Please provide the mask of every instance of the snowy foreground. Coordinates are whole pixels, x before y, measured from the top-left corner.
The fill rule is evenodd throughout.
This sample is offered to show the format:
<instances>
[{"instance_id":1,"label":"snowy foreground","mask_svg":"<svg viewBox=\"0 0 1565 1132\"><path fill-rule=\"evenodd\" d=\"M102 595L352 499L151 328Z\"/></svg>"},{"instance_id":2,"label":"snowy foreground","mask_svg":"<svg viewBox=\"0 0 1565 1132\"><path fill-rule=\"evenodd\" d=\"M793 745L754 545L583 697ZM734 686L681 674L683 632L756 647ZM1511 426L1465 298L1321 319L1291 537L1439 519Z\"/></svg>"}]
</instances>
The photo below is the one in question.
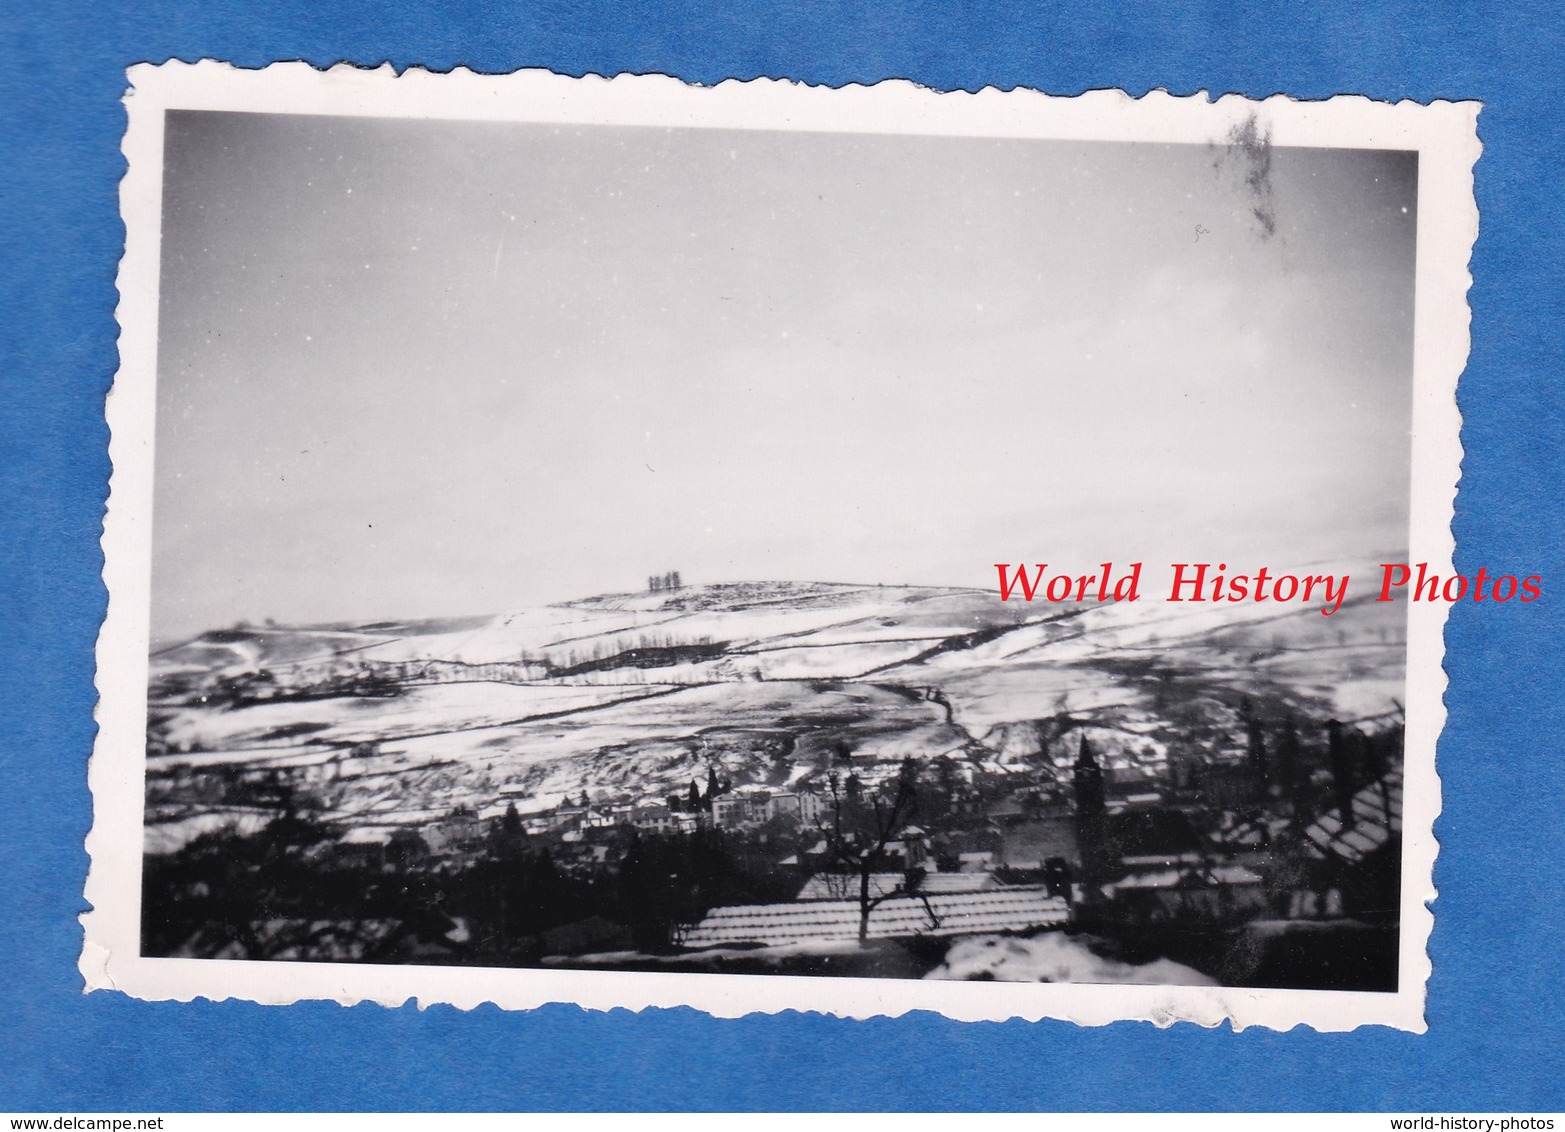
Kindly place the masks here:
<instances>
[{"instance_id":1,"label":"snowy foreground","mask_svg":"<svg viewBox=\"0 0 1565 1132\"><path fill-rule=\"evenodd\" d=\"M1161 985L1218 985L1215 980L1192 968L1164 959L1138 965L1102 958L1092 951L1086 939L1054 931L1031 936L981 935L956 939L943 961L920 977L933 980ZM903 957L887 950L872 958L878 967L865 965L866 952L857 942L838 940L749 948L716 948L694 953L654 956L628 951L583 955L569 961L572 966L625 969L674 968L693 971L737 971L785 973L829 973L837 965L843 974L863 975L897 964ZM889 973L918 976L918 970L899 970Z\"/></svg>"},{"instance_id":2,"label":"snowy foreground","mask_svg":"<svg viewBox=\"0 0 1565 1132\"><path fill-rule=\"evenodd\" d=\"M953 945L944 962L925 978L965 980L984 979L1007 982L1102 983L1157 985L1218 985L1216 981L1189 967L1162 958L1140 966L1102 958L1093 953L1084 942L1055 932L1027 938L1004 936L980 936L959 940Z\"/></svg>"}]
</instances>

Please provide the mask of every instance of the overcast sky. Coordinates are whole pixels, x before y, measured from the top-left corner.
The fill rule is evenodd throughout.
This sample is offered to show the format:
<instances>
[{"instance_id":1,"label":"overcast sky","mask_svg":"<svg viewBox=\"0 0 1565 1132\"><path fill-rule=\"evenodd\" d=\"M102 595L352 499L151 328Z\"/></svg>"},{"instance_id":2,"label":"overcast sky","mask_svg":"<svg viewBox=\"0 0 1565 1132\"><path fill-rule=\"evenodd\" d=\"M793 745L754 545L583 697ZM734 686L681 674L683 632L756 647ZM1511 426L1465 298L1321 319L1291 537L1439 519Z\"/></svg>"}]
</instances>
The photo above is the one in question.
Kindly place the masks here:
<instances>
[{"instance_id":1,"label":"overcast sky","mask_svg":"<svg viewBox=\"0 0 1565 1132\"><path fill-rule=\"evenodd\" d=\"M772 578L993 586L994 563L1213 560L1252 565L1372 554L1406 545L1416 164L1411 154L1279 149L1269 159L1213 147L373 120L181 112L169 115L166 145L154 545L154 636L162 641L243 619L311 622L496 611L642 586L648 574L678 568L687 582Z\"/></svg>"}]
</instances>

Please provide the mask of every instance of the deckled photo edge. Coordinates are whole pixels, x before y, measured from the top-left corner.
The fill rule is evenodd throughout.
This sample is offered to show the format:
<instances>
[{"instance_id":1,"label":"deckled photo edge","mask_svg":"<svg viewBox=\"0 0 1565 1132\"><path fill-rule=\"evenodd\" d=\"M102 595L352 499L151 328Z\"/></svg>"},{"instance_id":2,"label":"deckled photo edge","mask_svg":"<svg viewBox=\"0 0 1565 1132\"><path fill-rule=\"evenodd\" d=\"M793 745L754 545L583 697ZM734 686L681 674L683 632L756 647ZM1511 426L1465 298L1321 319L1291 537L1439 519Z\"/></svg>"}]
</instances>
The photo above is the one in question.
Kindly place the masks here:
<instances>
[{"instance_id":1,"label":"deckled photo edge","mask_svg":"<svg viewBox=\"0 0 1565 1132\"><path fill-rule=\"evenodd\" d=\"M1123 1020L1342 1030L1373 1023L1422 1032L1439 800L1434 754L1444 720L1443 605L1411 606L1408 629L1408 716L1399 989L1394 994L1095 984L1022 985L792 977L152 959L138 955L150 577L163 112L168 109L219 109L274 113L506 120L1098 140L1212 141L1256 111L1263 114L1274 144L1419 150L1411 558L1449 572L1453 547L1449 525L1461 458L1455 391L1468 349L1467 265L1478 224L1471 174L1479 153L1476 103L1390 106L1351 96L1324 103L1149 95L1139 100L1108 90L1063 100L1028 91L938 94L900 81L836 90L763 80L698 89L661 76L571 80L540 71L500 77L338 68L323 73L299 63L246 72L206 62L132 68L121 202L128 240L118 279L121 367L107 405L113 471L103 541L109 610L98 645L99 732L88 774L94 802L81 969L87 990L114 989L148 999L240 998L274 1005L309 999L474 1006L487 1002L517 1009L564 1001L592 1009L693 1006L723 1018L793 1009L859 1018L929 1009L963 1021L1060 1018L1088 1026Z\"/></svg>"}]
</instances>

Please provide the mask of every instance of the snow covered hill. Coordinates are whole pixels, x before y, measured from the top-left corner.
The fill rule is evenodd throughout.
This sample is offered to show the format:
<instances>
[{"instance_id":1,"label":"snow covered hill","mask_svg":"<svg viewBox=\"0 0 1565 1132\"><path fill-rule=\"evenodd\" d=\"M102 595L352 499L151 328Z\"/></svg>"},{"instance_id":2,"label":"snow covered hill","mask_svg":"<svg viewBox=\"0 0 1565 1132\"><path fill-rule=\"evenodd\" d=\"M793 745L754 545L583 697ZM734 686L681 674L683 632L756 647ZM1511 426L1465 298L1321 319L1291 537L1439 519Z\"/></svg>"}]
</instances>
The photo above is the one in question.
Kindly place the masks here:
<instances>
[{"instance_id":1,"label":"snow covered hill","mask_svg":"<svg viewBox=\"0 0 1565 1132\"><path fill-rule=\"evenodd\" d=\"M945 757L995 773L1069 763L1068 733L1087 728L1109 765L1157 775L1176 746L1198 742L1217 755L1242 750L1241 700L1270 718L1359 719L1399 711L1405 671L1405 606L1353 598L1329 619L1306 607L1171 604L1151 598L1117 606L1002 603L992 590L780 582L690 586L674 591L603 596L484 618L347 626L235 628L210 633L152 656L148 757L149 848L171 847L214 823L244 817L244 792L232 784L273 772L310 785L324 811L373 836L465 806L482 815L551 808L567 797L630 800L666 797L716 768L737 786L797 787L817 780L847 752L863 778L890 772L902 758Z\"/></svg>"}]
</instances>

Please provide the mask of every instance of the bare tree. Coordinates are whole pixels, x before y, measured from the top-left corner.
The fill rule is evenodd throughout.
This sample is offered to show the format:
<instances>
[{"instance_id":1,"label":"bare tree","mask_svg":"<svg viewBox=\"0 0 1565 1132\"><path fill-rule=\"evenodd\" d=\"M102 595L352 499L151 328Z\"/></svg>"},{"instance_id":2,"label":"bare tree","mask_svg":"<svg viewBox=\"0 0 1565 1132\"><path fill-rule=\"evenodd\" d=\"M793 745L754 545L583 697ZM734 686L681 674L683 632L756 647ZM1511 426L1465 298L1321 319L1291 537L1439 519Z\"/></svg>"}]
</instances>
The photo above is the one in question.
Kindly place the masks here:
<instances>
[{"instance_id":1,"label":"bare tree","mask_svg":"<svg viewBox=\"0 0 1565 1132\"><path fill-rule=\"evenodd\" d=\"M913 897L921 901L933 927L940 923L921 887L923 869L905 869L902 881L885 892L872 891L872 876L885 862L887 849L917 812L917 766L910 757L904 760L895 779L866 794L853 774L845 784L834 771L828 778L832 802L829 826L824 820L819 824L834 862L856 878L859 910L858 938L861 945L867 942L870 916L876 907L895 897Z\"/></svg>"}]
</instances>

